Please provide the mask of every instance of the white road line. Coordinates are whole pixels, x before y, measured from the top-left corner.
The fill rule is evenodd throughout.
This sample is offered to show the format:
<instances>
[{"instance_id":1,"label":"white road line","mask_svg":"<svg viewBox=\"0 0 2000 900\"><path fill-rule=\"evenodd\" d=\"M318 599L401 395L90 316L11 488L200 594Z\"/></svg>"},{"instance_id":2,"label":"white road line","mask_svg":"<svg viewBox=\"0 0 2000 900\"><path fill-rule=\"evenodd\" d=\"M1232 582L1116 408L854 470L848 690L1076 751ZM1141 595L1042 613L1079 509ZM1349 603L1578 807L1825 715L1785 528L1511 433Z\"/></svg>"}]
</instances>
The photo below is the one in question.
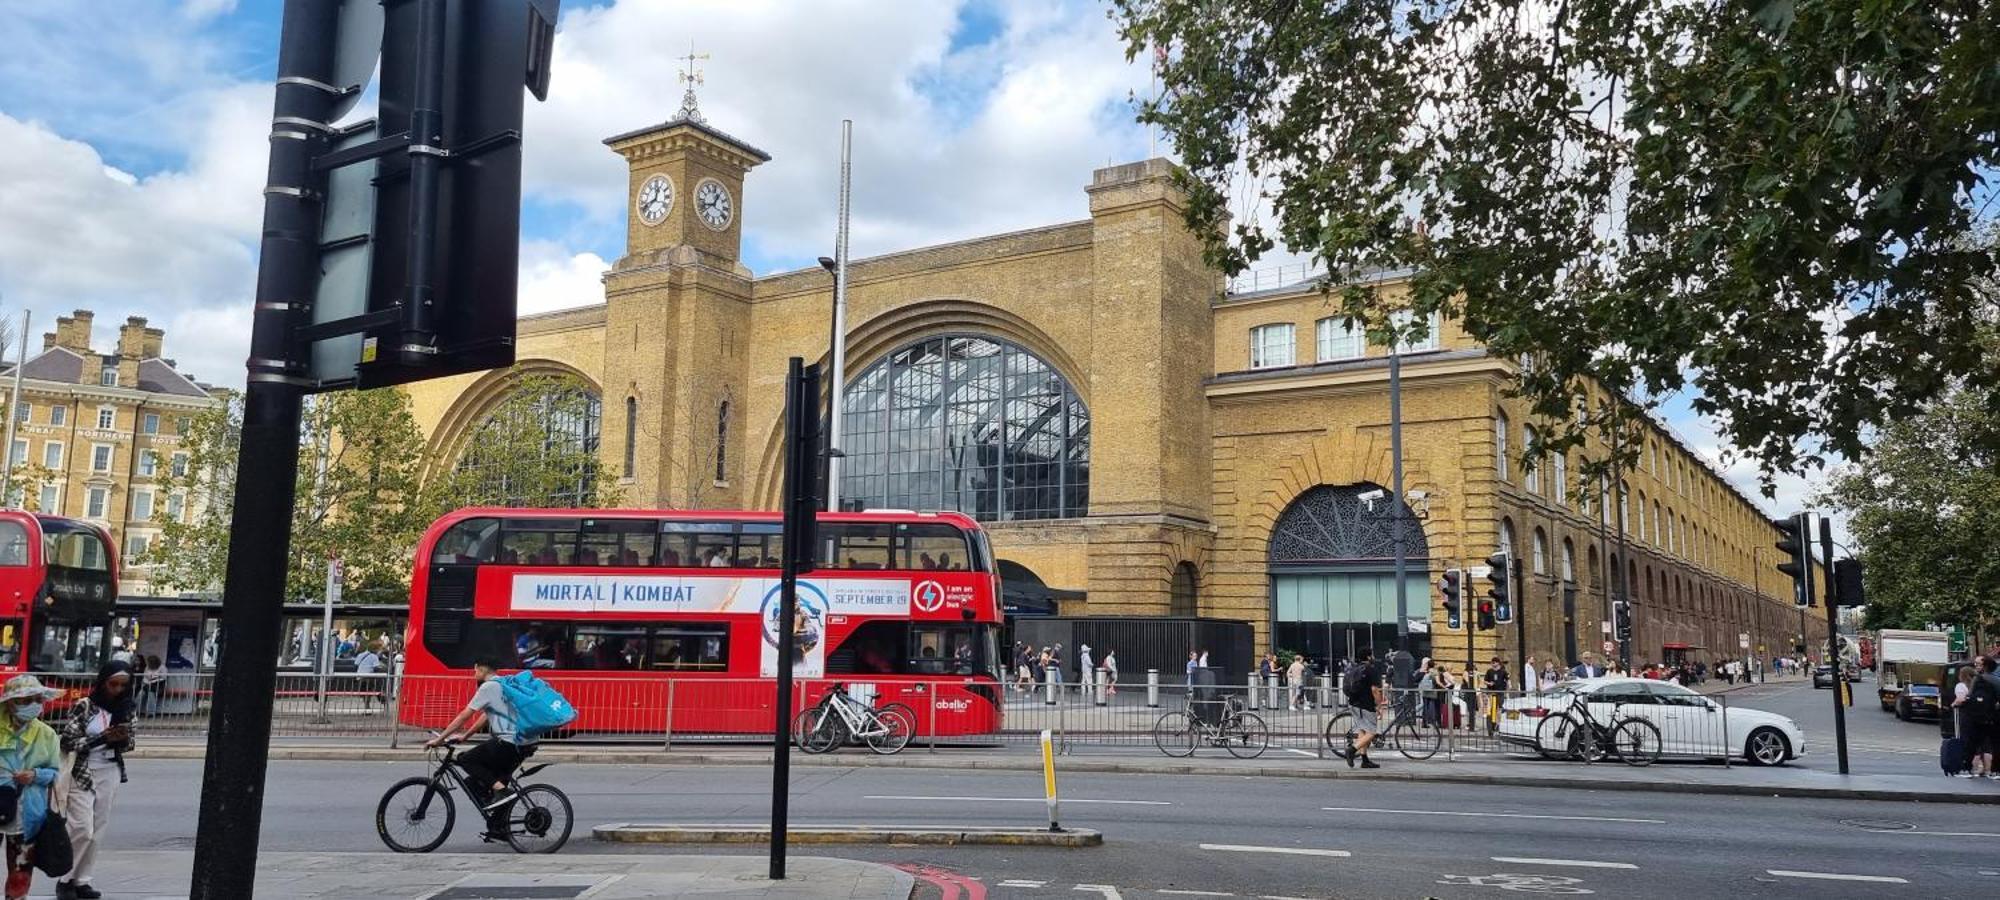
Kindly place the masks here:
<instances>
[{"instance_id":1,"label":"white road line","mask_svg":"<svg viewBox=\"0 0 2000 900\"><path fill-rule=\"evenodd\" d=\"M934 802L1016 802L1044 804L1047 798L973 797L965 796L868 795L861 798L871 800L919 801ZM1173 804L1168 801L1065 798L1059 799L1062 804L1090 804L1168 806Z\"/></svg>"},{"instance_id":2,"label":"white road line","mask_svg":"<svg viewBox=\"0 0 2000 900\"><path fill-rule=\"evenodd\" d=\"M1861 882L1907 884L1907 880L1899 877L1828 873L1786 870L1767 870L1767 874L1774 876L1807 879L1853 881Z\"/></svg>"},{"instance_id":3,"label":"white road line","mask_svg":"<svg viewBox=\"0 0 2000 900\"><path fill-rule=\"evenodd\" d=\"M2000 833L1970 832L1940 831L1886 831L1875 833L1890 834L1901 834L1935 836L1953 836L1995 838L2000 837Z\"/></svg>"},{"instance_id":4,"label":"white road line","mask_svg":"<svg viewBox=\"0 0 2000 900\"><path fill-rule=\"evenodd\" d=\"M1551 815L1541 814L1497 813L1453 811L1434 811L1374 808L1323 807L1321 811L1376 813L1392 814L1531 819L1546 820L1585 821L1649 824L1666 824L1665 820L1637 818Z\"/></svg>"},{"instance_id":5,"label":"white road line","mask_svg":"<svg viewBox=\"0 0 2000 900\"><path fill-rule=\"evenodd\" d=\"M1280 895L1261 895L1257 900L1312 900L1312 898L1291 897Z\"/></svg>"},{"instance_id":6,"label":"white road line","mask_svg":"<svg viewBox=\"0 0 2000 900\"><path fill-rule=\"evenodd\" d=\"M1123 900L1122 896L1116 887L1107 885L1089 884L1078 884L1073 887L1073 891L1098 892L1108 900Z\"/></svg>"},{"instance_id":7,"label":"white road line","mask_svg":"<svg viewBox=\"0 0 2000 900\"><path fill-rule=\"evenodd\" d=\"M1046 885L1047 881L1025 880L1014 879L1000 882L998 886L1003 887L1032 888L1040 888Z\"/></svg>"},{"instance_id":8,"label":"white road line","mask_svg":"<svg viewBox=\"0 0 2000 900\"><path fill-rule=\"evenodd\" d=\"M1494 856L1489 859L1496 862L1528 865L1615 869L1638 869L1635 864L1616 862L1538 858L1504 857Z\"/></svg>"},{"instance_id":9,"label":"white road line","mask_svg":"<svg viewBox=\"0 0 2000 900\"><path fill-rule=\"evenodd\" d=\"M1318 758L1316 753L1301 750L1296 748L1282 748L1287 752L1301 756L1311 758Z\"/></svg>"},{"instance_id":10,"label":"white road line","mask_svg":"<svg viewBox=\"0 0 2000 900\"><path fill-rule=\"evenodd\" d=\"M1214 851L1256 853L1346 858L1352 855L1349 851L1339 850L1290 847L1279 847L1204 843L1198 845L1199 849Z\"/></svg>"},{"instance_id":11,"label":"white road line","mask_svg":"<svg viewBox=\"0 0 2000 900\"><path fill-rule=\"evenodd\" d=\"M1191 896L1218 897L1235 897L1233 893L1192 890L1160 889L1155 892L1166 895Z\"/></svg>"}]
</instances>

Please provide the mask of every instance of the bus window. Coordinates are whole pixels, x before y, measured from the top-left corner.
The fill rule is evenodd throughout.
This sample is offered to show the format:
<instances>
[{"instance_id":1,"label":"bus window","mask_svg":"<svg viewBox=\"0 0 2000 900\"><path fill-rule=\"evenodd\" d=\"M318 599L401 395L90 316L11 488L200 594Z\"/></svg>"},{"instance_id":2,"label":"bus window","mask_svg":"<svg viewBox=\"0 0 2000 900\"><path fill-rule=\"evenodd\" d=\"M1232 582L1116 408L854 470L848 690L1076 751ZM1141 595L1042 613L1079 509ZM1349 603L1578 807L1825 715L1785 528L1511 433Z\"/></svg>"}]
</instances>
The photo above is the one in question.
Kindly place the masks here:
<instances>
[{"instance_id":1,"label":"bus window","mask_svg":"<svg viewBox=\"0 0 2000 900\"><path fill-rule=\"evenodd\" d=\"M30 665L37 672L68 673L94 672L99 666L99 643L102 639L104 627L97 625L44 624L40 627L37 640L31 651Z\"/></svg>"},{"instance_id":2,"label":"bus window","mask_svg":"<svg viewBox=\"0 0 2000 900\"><path fill-rule=\"evenodd\" d=\"M825 665L828 674L895 674L904 671L910 625L907 621L876 620L862 623L836 648L828 654Z\"/></svg>"},{"instance_id":3,"label":"bus window","mask_svg":"<svg viewBox=\"0 0 2000 900\"><path fill-rule=\"evenodd\" d=\"M737 542L734 564L742 568L779 568L782 549L782 525L777 523L743 523Z\"/></svg>"},{"instance_id":4,"label":"bus window","mask_svg":"<svg viewBox=\"0 0 2000 900\"><path fill-rule=\"evenodd\" d=\"M515 565L555 565L566 566L574 564L576 534L579 522L573 519L515 519L505 521L499 563Z\"/></svg>"},{"instance_id":5,"label":"bus window","mask_svg":"<svg viewBox=\"0 0 2000 900\"><path fill-rule=\"evenodd\" d=\"M646 631L642 625L608 624L576 624L569 641L574 657L573 661L561 667L590 670L631 670L640 668L646 646Z\"/></svg>"},{"instance_id":6,"label":"bus window","mask_svg":"<svg viewBox=\"0 0 2000 900\"><path fill-rule=\"evenodd\" d=\"M650 520L624 519L584 520L577 558L578 565L623 566L651 566L655 551L655 523Z\"/></svg>"},{"instance_id":7,"label":"bus window","mask_svg":"<svg viewBox=\"0 0 2000 900\"><path fill-rule=\"evenodd\" d=\"M700 670L723 671L727 669L727 624L676 624L657 627L652 631L649 667L654 670Z\"/></svg>"},{"instance_id":8,"label":"bus window","mask_svg":"<svg viewBox=\"0 0 2000 900\"><path fill-rule=\"evenodd\" d=\"M102 538L93 531L82 529L57 531L45 525L45 561L48 565L97 571L109 571L109 559Z\"/></svg>"},{"instance_id":9,"label":"bus window","mask_svg":"<svg viewBox=\"0 0 2000 900\"><path fill-rule=\"evenodd\" d=\"M487 518L465 520L453 526L437 542L433 555L433 564L471 564L492 562L499 525L499 520Z\"/></svg>"},{"instance_id":10,"label":"bus window","mask_svg":"<svg viewBox=\"0 0 2000 900\"><path fill-rule=\"evenodd\" d=\"M705 567L729 564L735 525L724 522L697 522L669 520L660 522L661 542L661 565L671 567Z\"/></svg>"},{"instance_id":11,"label":"bus window","mask_svg":"<svg viewBox=\"0 0 2000 900\"><path fill-rule=\"evenodd\" d=\"M0 666L13 667L20 662L20 644L22 636L22 622L17 619L0 620Z\"/></svg>"},{"instance_id":12,"label":"bus window","mask_svg":"<svg viewBox=\"0 0 2000 900\"><path fill-rule=\"evenodd\" d=\"M886 524L864 523L834 523L821 527L831 532L832 554L821 563L827 568L866 570L892 569L891 542L892 526Z\"/></svg>"},{"instance_id":13,"label":"bus window","mask_svg":"<svg viewBox=\"0 0 2000 900\"><path fill-rule=\"evenodd\" d=\"M29 564L28 540L27 531L21 523L13 521L0 521L0 566L25 566Z\"/></svg>"},{"instance_id":14,"label":"bus window","mask_svg":"<svg viewBox=\"0 0 2000 900\"><path fill-rule=\"evenodd\" d=\"M965 533L954 526L939 524L902 524L897 526L898 540L898 552L903 568L914 570L966 570L971 564L971 554Z\"/></svg>"},{"instance_id":15,"label":"bus window","mask_svg":"<svg viewBox=\"0 0 2000 900\"><path fill-rule=\"evenodd\" d=\"M990 626L974 624L935 625L915 622L911 627L909 671L920 674L939 674L968 675L991 673L990 639L984 635Z\"/></svg>"}]
</instances>

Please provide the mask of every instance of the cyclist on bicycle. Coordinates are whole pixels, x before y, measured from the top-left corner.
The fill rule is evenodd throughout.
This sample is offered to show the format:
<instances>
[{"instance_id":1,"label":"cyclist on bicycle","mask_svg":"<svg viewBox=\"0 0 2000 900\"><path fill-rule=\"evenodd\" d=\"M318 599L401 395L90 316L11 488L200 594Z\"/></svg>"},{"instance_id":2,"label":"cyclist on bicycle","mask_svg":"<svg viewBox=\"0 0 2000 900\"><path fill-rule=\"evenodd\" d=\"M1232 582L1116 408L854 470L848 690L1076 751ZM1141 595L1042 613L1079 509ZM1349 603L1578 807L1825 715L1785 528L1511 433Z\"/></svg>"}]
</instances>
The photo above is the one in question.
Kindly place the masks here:
<instances>
[{"instance_id":1,"label":"cyclist on bicycle","mask_svg":"<svg viewBox=\"0 0 2000 900\"><path fill-rule=\"evenodd\" d=\"M524 760L535 752L535 741L521 739L515 725L515 716L496 677L498 673L497 661L483 656L473 664L473 677L478 686L469 704L436 736L425 744L429 748L472 735L483 721L488 725L494 737L457 755L457 762L465 772L467 788L475 793L473 799L492 826L495 815L516 798L506 789L507 781Z\"/></svg>"},{"instance_id":2,"label":"cyclist on bicycle","mask_svg":"<svg viewBox=\"0 0 2000 900\"><path fill-rule=\"evenodd\" d=\"M1354 710L1356 739L1343 756L1351 768L1358 763L1363 768L1380 768L1368 757L1368 749L1382 729L1377 718L1385 701L1381 672L1373 662L1372 648L1362 647L1357 652L1357 659L1346 674L1346 696Z\"/></svg>"}]
</instances>

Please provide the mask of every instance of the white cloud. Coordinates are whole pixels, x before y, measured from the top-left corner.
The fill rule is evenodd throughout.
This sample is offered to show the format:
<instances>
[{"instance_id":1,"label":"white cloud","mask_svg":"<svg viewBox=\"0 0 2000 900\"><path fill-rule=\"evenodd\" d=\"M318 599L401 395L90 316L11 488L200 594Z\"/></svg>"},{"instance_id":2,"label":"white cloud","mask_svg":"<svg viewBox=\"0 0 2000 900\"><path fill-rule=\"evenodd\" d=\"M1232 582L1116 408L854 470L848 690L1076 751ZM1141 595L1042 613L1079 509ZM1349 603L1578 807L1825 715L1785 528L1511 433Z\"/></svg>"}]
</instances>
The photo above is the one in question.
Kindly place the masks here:
<instances>
[{"instance_id":1,"label":"white cloud","mask_svg":"<svg viewBox=\"0 0 2000 900\"><path fill-rule=\"evenodd\" d=\"M594 252L571 253L558 244L545 241L524 242L521 251L518 302L519 315L528 315L602 303L604 299L601 277L609 267L608 263Z\"/></svg>"}]
</instances>

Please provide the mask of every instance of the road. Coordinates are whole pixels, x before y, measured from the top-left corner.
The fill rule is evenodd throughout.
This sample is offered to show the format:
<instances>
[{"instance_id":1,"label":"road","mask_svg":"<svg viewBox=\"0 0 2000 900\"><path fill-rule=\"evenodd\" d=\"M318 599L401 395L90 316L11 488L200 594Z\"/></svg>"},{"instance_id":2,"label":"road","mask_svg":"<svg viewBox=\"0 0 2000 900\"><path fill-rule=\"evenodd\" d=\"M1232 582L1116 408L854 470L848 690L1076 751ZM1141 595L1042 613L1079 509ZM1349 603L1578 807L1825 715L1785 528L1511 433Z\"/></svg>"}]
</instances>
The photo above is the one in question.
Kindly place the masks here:
<instances>
[{"instance_id":1,"label":"road","mask_svg":"<svg viewBox=\"0 0 2000 900\"><path fill-rule=\"evenodd\" d=\"M1942 777L1938 765L1939 732L1935 720L1898 721L1893 714L1882 711L1875 695L1876 684L1872 677L1853 684L1854 705L1845 710L1852 773L1866 774L1933 774ZM1789 681L1731 691L1727 696L1731 706L1745 706L1792 717L1806 732L1811 752L1796 765L1829 771L1837 770L1831 689L1813 689L1809 682Z\"/></svg>"},{"instance_id":2,"label":"road","mask_svg":"<svg viewBox=\"0 0 2000 900\"><path fill-rule=\"evenodd\" d=\"M1991 848L2000 831L1987 807L1791 800L1477 786L1363 783L1275 778L1075 774L1063 777L1063 824L1104 831L1106 845L1095 849L834 847L801 851L941 868L980 879L995 898L1341 897L1507 897L1523 893L1594 894L1619 897L1966 897L1990 895L2000 883ZM792 808L795 823L1043 825L1038 774L818 767L794 771ZM630 845L599 845L586 837L590 825L612 822L753 823L767 820L769 771L754 767L562 765L544 776L570 794L577 809L579 836L565 853L632 852ZM382 849L373 831L374 805L387 784L422 770L414 763L277 762L272 767L263 828L263 849L314 852L374 852ZM112 850L190 848L201 767L197 761L134 760L109 838ZM501 853L461 829L444 850Z\"/></svg>"}]
</instances>

